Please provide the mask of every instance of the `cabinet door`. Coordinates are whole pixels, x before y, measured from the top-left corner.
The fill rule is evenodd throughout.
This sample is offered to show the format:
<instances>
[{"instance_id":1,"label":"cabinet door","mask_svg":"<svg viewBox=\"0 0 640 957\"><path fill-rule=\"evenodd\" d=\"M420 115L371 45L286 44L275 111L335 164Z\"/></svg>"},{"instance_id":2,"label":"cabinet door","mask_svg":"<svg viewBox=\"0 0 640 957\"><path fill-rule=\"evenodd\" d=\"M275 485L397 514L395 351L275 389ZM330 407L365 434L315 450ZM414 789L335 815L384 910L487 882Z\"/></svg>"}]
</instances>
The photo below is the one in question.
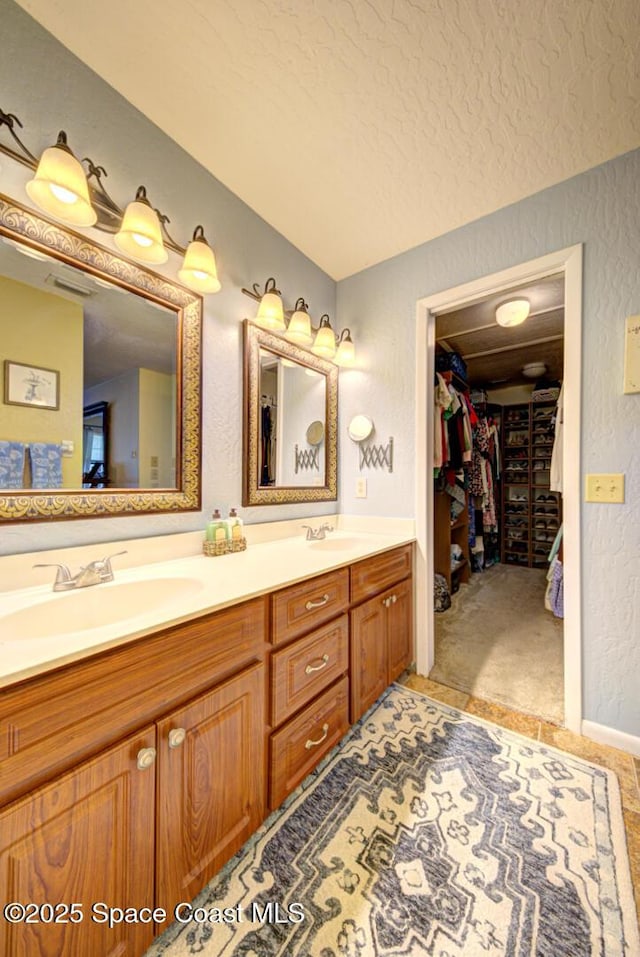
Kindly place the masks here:
<instances>
[{"instance_id":1,"label":"cabinet door","mask_svg":"<svg viewBox=\"0 0 640 957\"><path fill-rule=\"evenodd\" d=\"M247 670L158 722L158 804L157 827L157 904L170 912L179 901L190 901L263 821L265 801L265 757L264 753L265 721L264 667L260 665Z\"/></svg>"},{"instance_id":2,"label":"cabinet door","mask_svg":"<svg viewBox=\"0 0 640 957\"><path fill-rule=\"evenodd\" d=\"M153 943L153 923L119 924L110 929L93 909L97 903L123 908L153 908L153 880L155 780L154 765L138 770L137 756L141 749L155 747L155 727L146 729L8 807L0 813L0 901L56 905L81 905L66 914L64 907L41 909L40 922L12 924L0 919L0 953L17 957L89 957L137 957ZM50 922L52 913L62 920L67 923Z\"/></svg>"},{"instance_id":3,"label":"cabinet door","mask_svg":"<svg viewBox=\"0 0 640 957\"><path fill-rule=\"evenodd\" d=\"M383 596L376 596L351 612L351 647L350 651L351 679L351 723L357 721L368 708L375 702L387 685L386 608L383 602Z\"/></svg>"},{"instance_id":4,"label":"cabinet door","mask_svg":"<svg viewBox=\"0 0 640 957\"><path fill-rule=\"evenodd\" d=\"M413 659L413 595L412 580L408 579L393 587L387 595L391 599L386 610L387 614L388 683L394 681L409 665Z\"/></svg>"}]
</instances>

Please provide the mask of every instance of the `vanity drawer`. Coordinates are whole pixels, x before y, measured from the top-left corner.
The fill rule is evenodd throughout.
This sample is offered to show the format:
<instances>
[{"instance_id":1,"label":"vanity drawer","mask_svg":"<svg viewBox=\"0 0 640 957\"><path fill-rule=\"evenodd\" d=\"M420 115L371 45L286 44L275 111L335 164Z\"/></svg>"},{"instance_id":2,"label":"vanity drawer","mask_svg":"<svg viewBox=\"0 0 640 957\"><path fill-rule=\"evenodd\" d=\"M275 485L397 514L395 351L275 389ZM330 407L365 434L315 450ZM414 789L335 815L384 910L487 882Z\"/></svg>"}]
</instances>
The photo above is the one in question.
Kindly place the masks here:
<instances>
[{"instance_id":1,"label":"vanity drawer","mask_svg":"<svg viewBox=\"0 0 640 957\"><path fill-rule=\"evenodd\" d=\"M271 701L272 725L277 726L306 704L347 670L349 661L348 628L348 616L345 614L307 636L273 653L271 657L272 696Z\"/></svg>"},{"instance_id":2,"label":"vanity drawer","mask_svg":"<svg viewBox=\"0 0 640 957\"><path fill-rule=\"evenodd\" d=\"M343 612L347 609L349 602L349 569L339 569L313 578L273 593L271 600L272 643L276 645L281 644L307 632Z\"/></svg>"},{"instance_id":3,"label":"vanity drawer","mask_svg":"<svg viewBox=\"0 0 640 957\"><path fill-rule=\"evenodd\" d=\"M266 636L266 601L260 598L179 625L3 690L0 696L0 804L4 804L80 761L245 667L264 659Z\"/></svg>"},{"instance_id":4,"label":"vanity drawer","mask_svg":"<svg viewBox=\"0 0 640 957\"><path fill-rule=\"evenodd\" d=\"M413 562L413 545L409 544L358 562L351 566L351 581L350 588L352 604L357 604L378 593L395 583L411 575Z\"/></svg>"},{"instance_id":5,"label":"vanity drawer","mask_svg":"<svg viewBox=\"0 0 640 957\"><path fill-rule=\"evenodd\" d=\"M344 735L349 728L348 711L348 679L344 677L334 685L299 715L291 720L271 736L270 749L270 809L276 809L288 794L300 783L319 761Z\"/></svg>"}]
</instances>

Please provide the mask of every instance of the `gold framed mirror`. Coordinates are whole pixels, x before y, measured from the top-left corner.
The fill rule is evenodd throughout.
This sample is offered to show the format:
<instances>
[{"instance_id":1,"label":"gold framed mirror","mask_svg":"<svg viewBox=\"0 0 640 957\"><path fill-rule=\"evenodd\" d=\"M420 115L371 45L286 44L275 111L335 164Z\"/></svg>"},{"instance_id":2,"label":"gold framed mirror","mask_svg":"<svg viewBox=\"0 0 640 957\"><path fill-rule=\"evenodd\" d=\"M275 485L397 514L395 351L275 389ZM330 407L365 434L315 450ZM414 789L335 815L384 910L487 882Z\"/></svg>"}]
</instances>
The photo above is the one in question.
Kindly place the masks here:
<instances>
[{"instance_id":1,"label":"gold framed mirror","mask_svg":"<svg viewBox=\"0 0 640 957\"><path fill-rule=\"evenodd\" d=\"M335 365L258 326L249 320L244 321L244 379L243 506L326 501L337 500L337 448L338 370ZM307 441L308 423L318 421L325 427L322 440L314 445Z\"/></svg>"},{"instance_id":2,"label":"gold framed mirror","mask_svg":"<svg viewBox=\"0 0 640 957\"><path fill-rule=\"evenodd\" d=\"M0 522L21 522L199 510L201 506L201 379L202 297L118 255L86 237L40 216L0 193L0 321L3 367L18 370L12 388L22 402L4 401L0 406ZM104 481L96 483L94 466L100 455L95 424L83 422L84 407L103 402L109 423L108 463L103 470ZM38 402L38 389L47 389L53 368L58 375L59 408ZM40 469L42 448L56 460L54 470ZM8 449L25 460L9 463ZM87 446L88 429L93 432L93 449ZM17 465L9 476L6 463Z\"/></svg>"}]
</instances>

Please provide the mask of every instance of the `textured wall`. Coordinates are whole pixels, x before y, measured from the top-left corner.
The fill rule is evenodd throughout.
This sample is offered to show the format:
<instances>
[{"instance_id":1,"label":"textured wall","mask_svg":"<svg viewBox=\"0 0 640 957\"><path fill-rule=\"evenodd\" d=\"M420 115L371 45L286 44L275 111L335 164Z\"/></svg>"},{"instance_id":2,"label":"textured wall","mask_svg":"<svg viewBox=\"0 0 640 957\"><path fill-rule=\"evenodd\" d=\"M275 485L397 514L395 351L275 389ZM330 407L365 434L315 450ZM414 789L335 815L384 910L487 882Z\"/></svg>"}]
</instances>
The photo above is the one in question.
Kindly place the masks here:
<instances>
[{"instance_id":1,"label":"textured wall","mask_svg":"<svg viewBox=\"0 0 640 957\"><path fill-rule=\"evenodd\" d=\"M255 304L241 293L241 287L275 276L289 306L301 294L309 302L314 315L335 314L335 283L238 199L10 0L0 0L3 51L0 60L1 109L18 114L24 125L23 138L34 154L53 143L60 128L66 129L72 150L105 166L109 174L107 189L121 203L128 202L141 182L147 186L151 200L170 216L172 234L185 242L200 221L216 250L223 291L205 299L203 393L203 512L161 516L147 516L0 527L0 553L7 554L46 548L190 530L203 527L214 506L240 505L242 445L242 318L255 314ZM308 506L278 506L242 510L247 521L270 521L335 512L335 503ZM3 180L4 159L0 161L0 192ZM169 266L176 270L178 262L172 254Z\"/></svg>"},{"instance_id":2,"label":"textured wall","mask_svg":"<svg viewBox=\"0 0 640 957\"><path fill-rule=\"evenodd\" d=\"M640 312L640 151L635 151L341 282L338 287L339 323L353 326L367 369L341 376L341 435L352 413L365 412L373 418L379 436L395 435L396 443L394 474L368 470L369 498L365 501L354 498L354 476L357 472L356 450L347 439L341 450L341 510L410 516L414 514L414 474L412 464L415 419L414 370L416 300L569 245L584 243L583 311L582 472L626 472L626 505L581 504L585 718L640 736L640 597L638 500L640 496L640 395L622 395L624 316Z\"/></svg>"}]
</instances>

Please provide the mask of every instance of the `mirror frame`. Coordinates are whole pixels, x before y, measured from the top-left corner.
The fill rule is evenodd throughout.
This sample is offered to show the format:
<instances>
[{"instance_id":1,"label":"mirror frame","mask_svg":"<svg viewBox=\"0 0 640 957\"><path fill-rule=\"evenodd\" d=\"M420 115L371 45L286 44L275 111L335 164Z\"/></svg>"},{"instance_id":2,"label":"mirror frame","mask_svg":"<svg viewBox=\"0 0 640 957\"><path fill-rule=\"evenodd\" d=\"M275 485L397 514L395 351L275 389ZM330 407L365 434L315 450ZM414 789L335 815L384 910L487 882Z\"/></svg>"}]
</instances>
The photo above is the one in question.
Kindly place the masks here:
<instances>
[{"instance_id":1,"label":"mirror frame","mask_svg":"<svg viewBox=\"0 0 640 957\"><path fill-rule=\"evenodd\" d=\"M173 310L177 319L177 398L176 487L169 489L73 489L0 491L0 523L125 516L140 514L201 510L201 401L202 379L202 297L162 276L148 270L64 226L47 219L0 193L0 235L47 254L56 259Z\"/></svg>"},{"instance_id":2,"label":"mirror frame","mask_svg":"<svg viewBox=\"0 0 640 957\"><path fill-rule=\"evenodd\" d=\"M337 431L338 409L338 370L337 366L258 326L250 320L244 319L243 460L243 506L270 505L337 500ZM321 486L284 486L266 487L258 485L260 387L260 352L262 348L318 372L326 377L325 426L325 484Z\"/></svg>"}]
</instances>

